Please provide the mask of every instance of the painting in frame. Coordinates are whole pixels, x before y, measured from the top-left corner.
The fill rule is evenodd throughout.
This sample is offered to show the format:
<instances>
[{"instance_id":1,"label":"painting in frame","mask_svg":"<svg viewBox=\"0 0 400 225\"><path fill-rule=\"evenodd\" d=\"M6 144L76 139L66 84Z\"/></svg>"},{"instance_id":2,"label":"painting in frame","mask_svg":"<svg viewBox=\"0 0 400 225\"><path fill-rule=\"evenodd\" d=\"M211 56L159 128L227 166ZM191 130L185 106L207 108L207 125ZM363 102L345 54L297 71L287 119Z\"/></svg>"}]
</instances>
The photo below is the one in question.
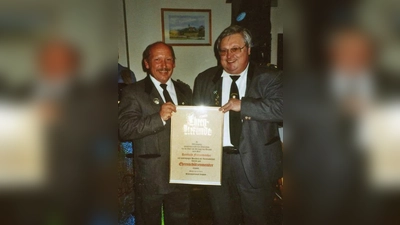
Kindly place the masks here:
<instances>
[{"instance_id":1,"label":"painting in frame","mask_svg":"<svg viewBox=\"0 0 400 225\"><path fill-rule=\"evenodd\" d=\"M178 46L211 46L211 10L207 9L179 9L161 8L162 26L162 37L164 42L171 45Z\"/></svg>"}]
</instances>

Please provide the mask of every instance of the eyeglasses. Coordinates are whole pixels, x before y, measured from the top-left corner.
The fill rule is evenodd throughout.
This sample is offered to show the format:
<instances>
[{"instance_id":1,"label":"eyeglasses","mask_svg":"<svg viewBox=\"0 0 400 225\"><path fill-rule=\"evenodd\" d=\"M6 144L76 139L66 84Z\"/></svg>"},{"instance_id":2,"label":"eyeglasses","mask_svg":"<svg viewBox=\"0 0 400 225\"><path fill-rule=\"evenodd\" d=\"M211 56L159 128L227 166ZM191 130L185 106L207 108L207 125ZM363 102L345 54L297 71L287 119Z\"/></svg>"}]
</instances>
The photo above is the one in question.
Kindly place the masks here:
<instances>
[{"instance_id":1,"label":"eyeglasses","mask_svg":"<svg viewBox=\"0 0 400 225\"><path fill-rule=\"evenodd\" d=\"M242 46L244 47L236 47L229 49L223 49L219 50L219 55L221 56L225 56L226 54L227 56L228 50L230 54L239 54L246 45Z\"/></svg>"}]
</instances>

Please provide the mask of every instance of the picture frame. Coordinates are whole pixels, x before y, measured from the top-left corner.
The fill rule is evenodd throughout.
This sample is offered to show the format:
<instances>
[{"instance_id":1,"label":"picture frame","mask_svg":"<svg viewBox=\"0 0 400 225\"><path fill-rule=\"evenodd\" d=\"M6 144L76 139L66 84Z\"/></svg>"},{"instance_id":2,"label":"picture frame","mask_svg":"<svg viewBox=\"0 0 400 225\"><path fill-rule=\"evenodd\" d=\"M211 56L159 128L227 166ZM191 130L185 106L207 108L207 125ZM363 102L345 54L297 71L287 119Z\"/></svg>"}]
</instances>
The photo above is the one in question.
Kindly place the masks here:
<instances>
[{"instance_id":1,"label":"picture frame","mask_svg":"<svg viewBox=\"0 0 400 225\"><path fill-rule=\"evenodd\" d=\"M162 28L162 41L170 45L177 46L211 46L212 25L211 20L211 9L181 9L161 8Z\"/></svg>"}]
</instances>

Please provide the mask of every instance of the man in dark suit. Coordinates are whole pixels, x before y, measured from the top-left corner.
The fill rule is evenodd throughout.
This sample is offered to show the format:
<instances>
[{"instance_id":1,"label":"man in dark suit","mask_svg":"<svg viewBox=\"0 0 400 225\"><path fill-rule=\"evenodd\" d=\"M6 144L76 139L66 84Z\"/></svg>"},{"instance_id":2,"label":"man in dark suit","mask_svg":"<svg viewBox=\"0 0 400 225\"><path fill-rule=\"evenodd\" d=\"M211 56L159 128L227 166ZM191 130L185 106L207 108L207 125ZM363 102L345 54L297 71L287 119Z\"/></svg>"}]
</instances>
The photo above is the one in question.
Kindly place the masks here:
<instances>
[{"instance_id":1,"label":"man in dark suit","mask_svg":"<svg viewBox=\"0 0 400 225\"><path fill-rule=\"evenodd\" d=\"M187 224L189 216L189 191L188 186L182 185L169 184L170 142L170 120L172 113L176 111L175 105L190 105L192 101L192 92L189 86L181 82L177 82L171 79L175 63L175 55L172 47L162 42L157 42L148 46L143 53L143 64L149 74L146 78L123 89L121 101L119 105L119 133L122 140L133 140L135 146L134 157L135 170L136 200L137 220L138 224L161 224L161 209L163 205L165 216L165 224Z\"/></svg>"},{"instance_id":2,"label":"man in dark suit","mask_svg":"<svg viewBox=\"0 0 400 225\"><path fill-rule=\"evenodd\" d=\"M223 31L218 38L216 43L220 58L220 66L212 67L199 74L195 81L193 100L196 105L221 106L220 110L224 112L224 121L222 186L209 186L208 191L214 215L214 224L253 224L267 224L269 219L268 213L273 202L274 194L274 186L282 174L282 148L278 131L278 123L283 121L282 115L283 105L282 74L264 67L257 66L249 61L251 41L251 37L248 30L239 26L230 26Z\"/></svg>"}]
</instances>

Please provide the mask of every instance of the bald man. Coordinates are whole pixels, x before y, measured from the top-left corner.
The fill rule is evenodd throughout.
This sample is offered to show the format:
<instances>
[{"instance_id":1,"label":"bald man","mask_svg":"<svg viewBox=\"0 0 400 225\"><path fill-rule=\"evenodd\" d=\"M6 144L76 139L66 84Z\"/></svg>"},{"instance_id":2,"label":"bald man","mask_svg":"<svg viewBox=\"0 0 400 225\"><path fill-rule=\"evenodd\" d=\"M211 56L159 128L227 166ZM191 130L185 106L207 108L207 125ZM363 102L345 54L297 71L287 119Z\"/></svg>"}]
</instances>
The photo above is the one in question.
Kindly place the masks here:
<instances>
[{"instance_id":1,"label":"bald man","mask_svg":"<svg viewBox=\"0 0 400 225\"><path fill-rule=\"evenodd\" d=\"M123 89L119 110L119 132L122 140L132 140L135 147L134 153L136 196L137 224L150 224L159 225L161 220L161 207L164 207L165 224L188 224L189 214L189 191L188 186L169 183L170 137L170 121L172 113L176 111L176 105L190 105L192 101L192 91L188 85L171 79L175 65L175 55L172 47L162 42L157 42L148 46L143 53L143 66L148 74L146 78Z\"/></svg>"}]
</instances>

